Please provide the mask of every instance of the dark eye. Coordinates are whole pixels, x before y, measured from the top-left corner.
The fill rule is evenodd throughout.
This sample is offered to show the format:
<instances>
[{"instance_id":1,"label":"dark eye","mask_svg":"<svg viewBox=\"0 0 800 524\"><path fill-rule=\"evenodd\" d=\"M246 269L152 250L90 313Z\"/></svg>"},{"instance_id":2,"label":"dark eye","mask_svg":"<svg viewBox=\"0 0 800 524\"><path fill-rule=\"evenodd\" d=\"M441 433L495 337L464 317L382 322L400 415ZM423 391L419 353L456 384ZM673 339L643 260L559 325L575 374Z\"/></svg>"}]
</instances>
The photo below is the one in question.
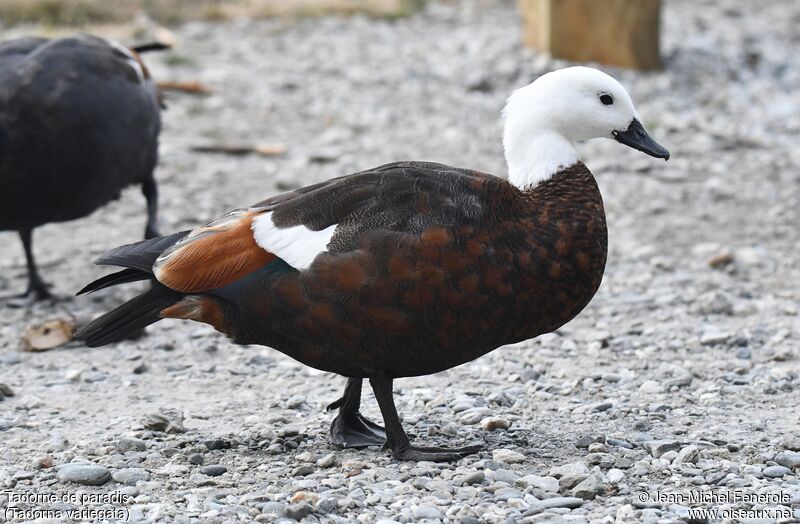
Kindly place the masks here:
<instances>
[{"instance_id":1,"label":"dark eye","mask_svg":"<svg viewBox=\"0 0 800 524\"><path fill-rule=\"evenodd\" d=\"M601 102L605 105L612 105L614 101L614 100L612 96L608 94L601 94L599 98Z\"/></svg>"}]
</instances>

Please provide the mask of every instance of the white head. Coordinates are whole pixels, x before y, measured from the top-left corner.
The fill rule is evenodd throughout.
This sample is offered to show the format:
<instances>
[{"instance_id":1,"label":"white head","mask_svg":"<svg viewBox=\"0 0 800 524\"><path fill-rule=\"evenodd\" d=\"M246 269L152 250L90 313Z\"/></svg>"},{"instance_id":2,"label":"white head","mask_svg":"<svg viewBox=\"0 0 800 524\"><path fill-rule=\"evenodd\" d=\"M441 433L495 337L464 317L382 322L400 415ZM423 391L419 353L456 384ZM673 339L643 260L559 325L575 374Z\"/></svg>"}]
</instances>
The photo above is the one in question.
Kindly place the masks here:
<instances>
[{"instance_id":1,"label":"white head","mask_svg":"<svg viewBox=\"0 0 800 524\"><path fill-rule=\"evenodd\" d=\"M611 138L656 157L668 159L670 153L649 137L643 127L638 114L629 95L622 85L610 76L598 70L586 67L571 67L544 74L530 84L512 93L503 112L505 123L503 140L510 181L519 188L529 188L550 177L560 170L580 161L574 142L595 138Z\"/></svg>"}]
</instances>

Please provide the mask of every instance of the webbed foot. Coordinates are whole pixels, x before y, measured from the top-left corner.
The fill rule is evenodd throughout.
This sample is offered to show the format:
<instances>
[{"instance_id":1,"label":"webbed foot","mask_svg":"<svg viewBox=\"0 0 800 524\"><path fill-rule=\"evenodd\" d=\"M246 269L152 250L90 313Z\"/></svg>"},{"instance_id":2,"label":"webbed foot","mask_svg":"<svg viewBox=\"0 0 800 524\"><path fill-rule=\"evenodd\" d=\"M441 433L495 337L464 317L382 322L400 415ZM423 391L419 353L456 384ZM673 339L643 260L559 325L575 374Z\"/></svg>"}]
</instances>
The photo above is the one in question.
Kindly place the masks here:
<instances>
[{"instance_id":1,"label":"webbed foot","mask_svg":"<svg viewBox=\"0 0 800 524\"><path fill-rule=\"evenodd\" d=\"M407 461L453 462L475 453L483 449L484 445L471 445L458 448L429 447L415 446L410 445L404 449L393 450L392 455L396 460Z\"/></svg>"},{"instance_id":2,"label":"webbed foot","mask_svg":"<svg viewBox=\"0 0 800 524\"><path fill-rule=\"evenodd\" d=\"M330 428L330 435L331 443L341 448L361 448L371 446L382 446L386 441L386 433L383 427L369 420L359 412L362 383L362 379L349 378L343 397L327 406L328 411L338 409L339 413L333 421Z\"/></svg>"}]
</instances>

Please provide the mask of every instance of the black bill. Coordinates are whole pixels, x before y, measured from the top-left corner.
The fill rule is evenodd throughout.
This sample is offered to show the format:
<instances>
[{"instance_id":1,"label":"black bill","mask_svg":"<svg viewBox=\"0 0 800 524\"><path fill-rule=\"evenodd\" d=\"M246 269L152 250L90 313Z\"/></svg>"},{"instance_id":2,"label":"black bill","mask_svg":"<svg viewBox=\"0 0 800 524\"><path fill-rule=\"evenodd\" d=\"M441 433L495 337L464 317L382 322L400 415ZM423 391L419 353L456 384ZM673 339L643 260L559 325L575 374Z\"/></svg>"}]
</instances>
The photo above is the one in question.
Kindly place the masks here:
<instances>
[{"instance_id":1,"label":"black bill","mask_svg":"<svg viewBox=\"0 0 800 524\"><path fill-rule=\"evenodd\" d=\"M641 123L638 119L633 119L628 128L624 131L613 131L613 135L616 140L621 143L657 158L669 159L670 155L669 151L653 140L646 131Z\"/></svg>"}]
</instances>

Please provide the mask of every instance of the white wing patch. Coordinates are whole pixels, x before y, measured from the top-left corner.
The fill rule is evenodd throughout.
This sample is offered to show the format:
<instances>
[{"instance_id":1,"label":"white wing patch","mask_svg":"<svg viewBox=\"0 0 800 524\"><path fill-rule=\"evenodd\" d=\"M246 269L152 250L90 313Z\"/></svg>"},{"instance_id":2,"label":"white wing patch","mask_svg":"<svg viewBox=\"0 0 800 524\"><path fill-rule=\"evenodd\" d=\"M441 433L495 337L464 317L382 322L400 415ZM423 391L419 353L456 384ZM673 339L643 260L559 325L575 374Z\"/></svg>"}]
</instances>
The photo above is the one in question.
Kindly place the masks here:
<instances>
[{"instance_id":1,"label":"white wing patch","mask_svg":"<svg viewBox=\"0 0 800 524\"><path fill-rule=\"evenodd\" d=\"M254 218L252 224L253 237L259 246L281 258L291 266L299 270L306 269L320 253L325 252L337 226L336 224L322 230L314 231L302 225L285 228L280 228L275 225L272 219L272 213L268 212Z\"/></svg>"}]
</instances>

